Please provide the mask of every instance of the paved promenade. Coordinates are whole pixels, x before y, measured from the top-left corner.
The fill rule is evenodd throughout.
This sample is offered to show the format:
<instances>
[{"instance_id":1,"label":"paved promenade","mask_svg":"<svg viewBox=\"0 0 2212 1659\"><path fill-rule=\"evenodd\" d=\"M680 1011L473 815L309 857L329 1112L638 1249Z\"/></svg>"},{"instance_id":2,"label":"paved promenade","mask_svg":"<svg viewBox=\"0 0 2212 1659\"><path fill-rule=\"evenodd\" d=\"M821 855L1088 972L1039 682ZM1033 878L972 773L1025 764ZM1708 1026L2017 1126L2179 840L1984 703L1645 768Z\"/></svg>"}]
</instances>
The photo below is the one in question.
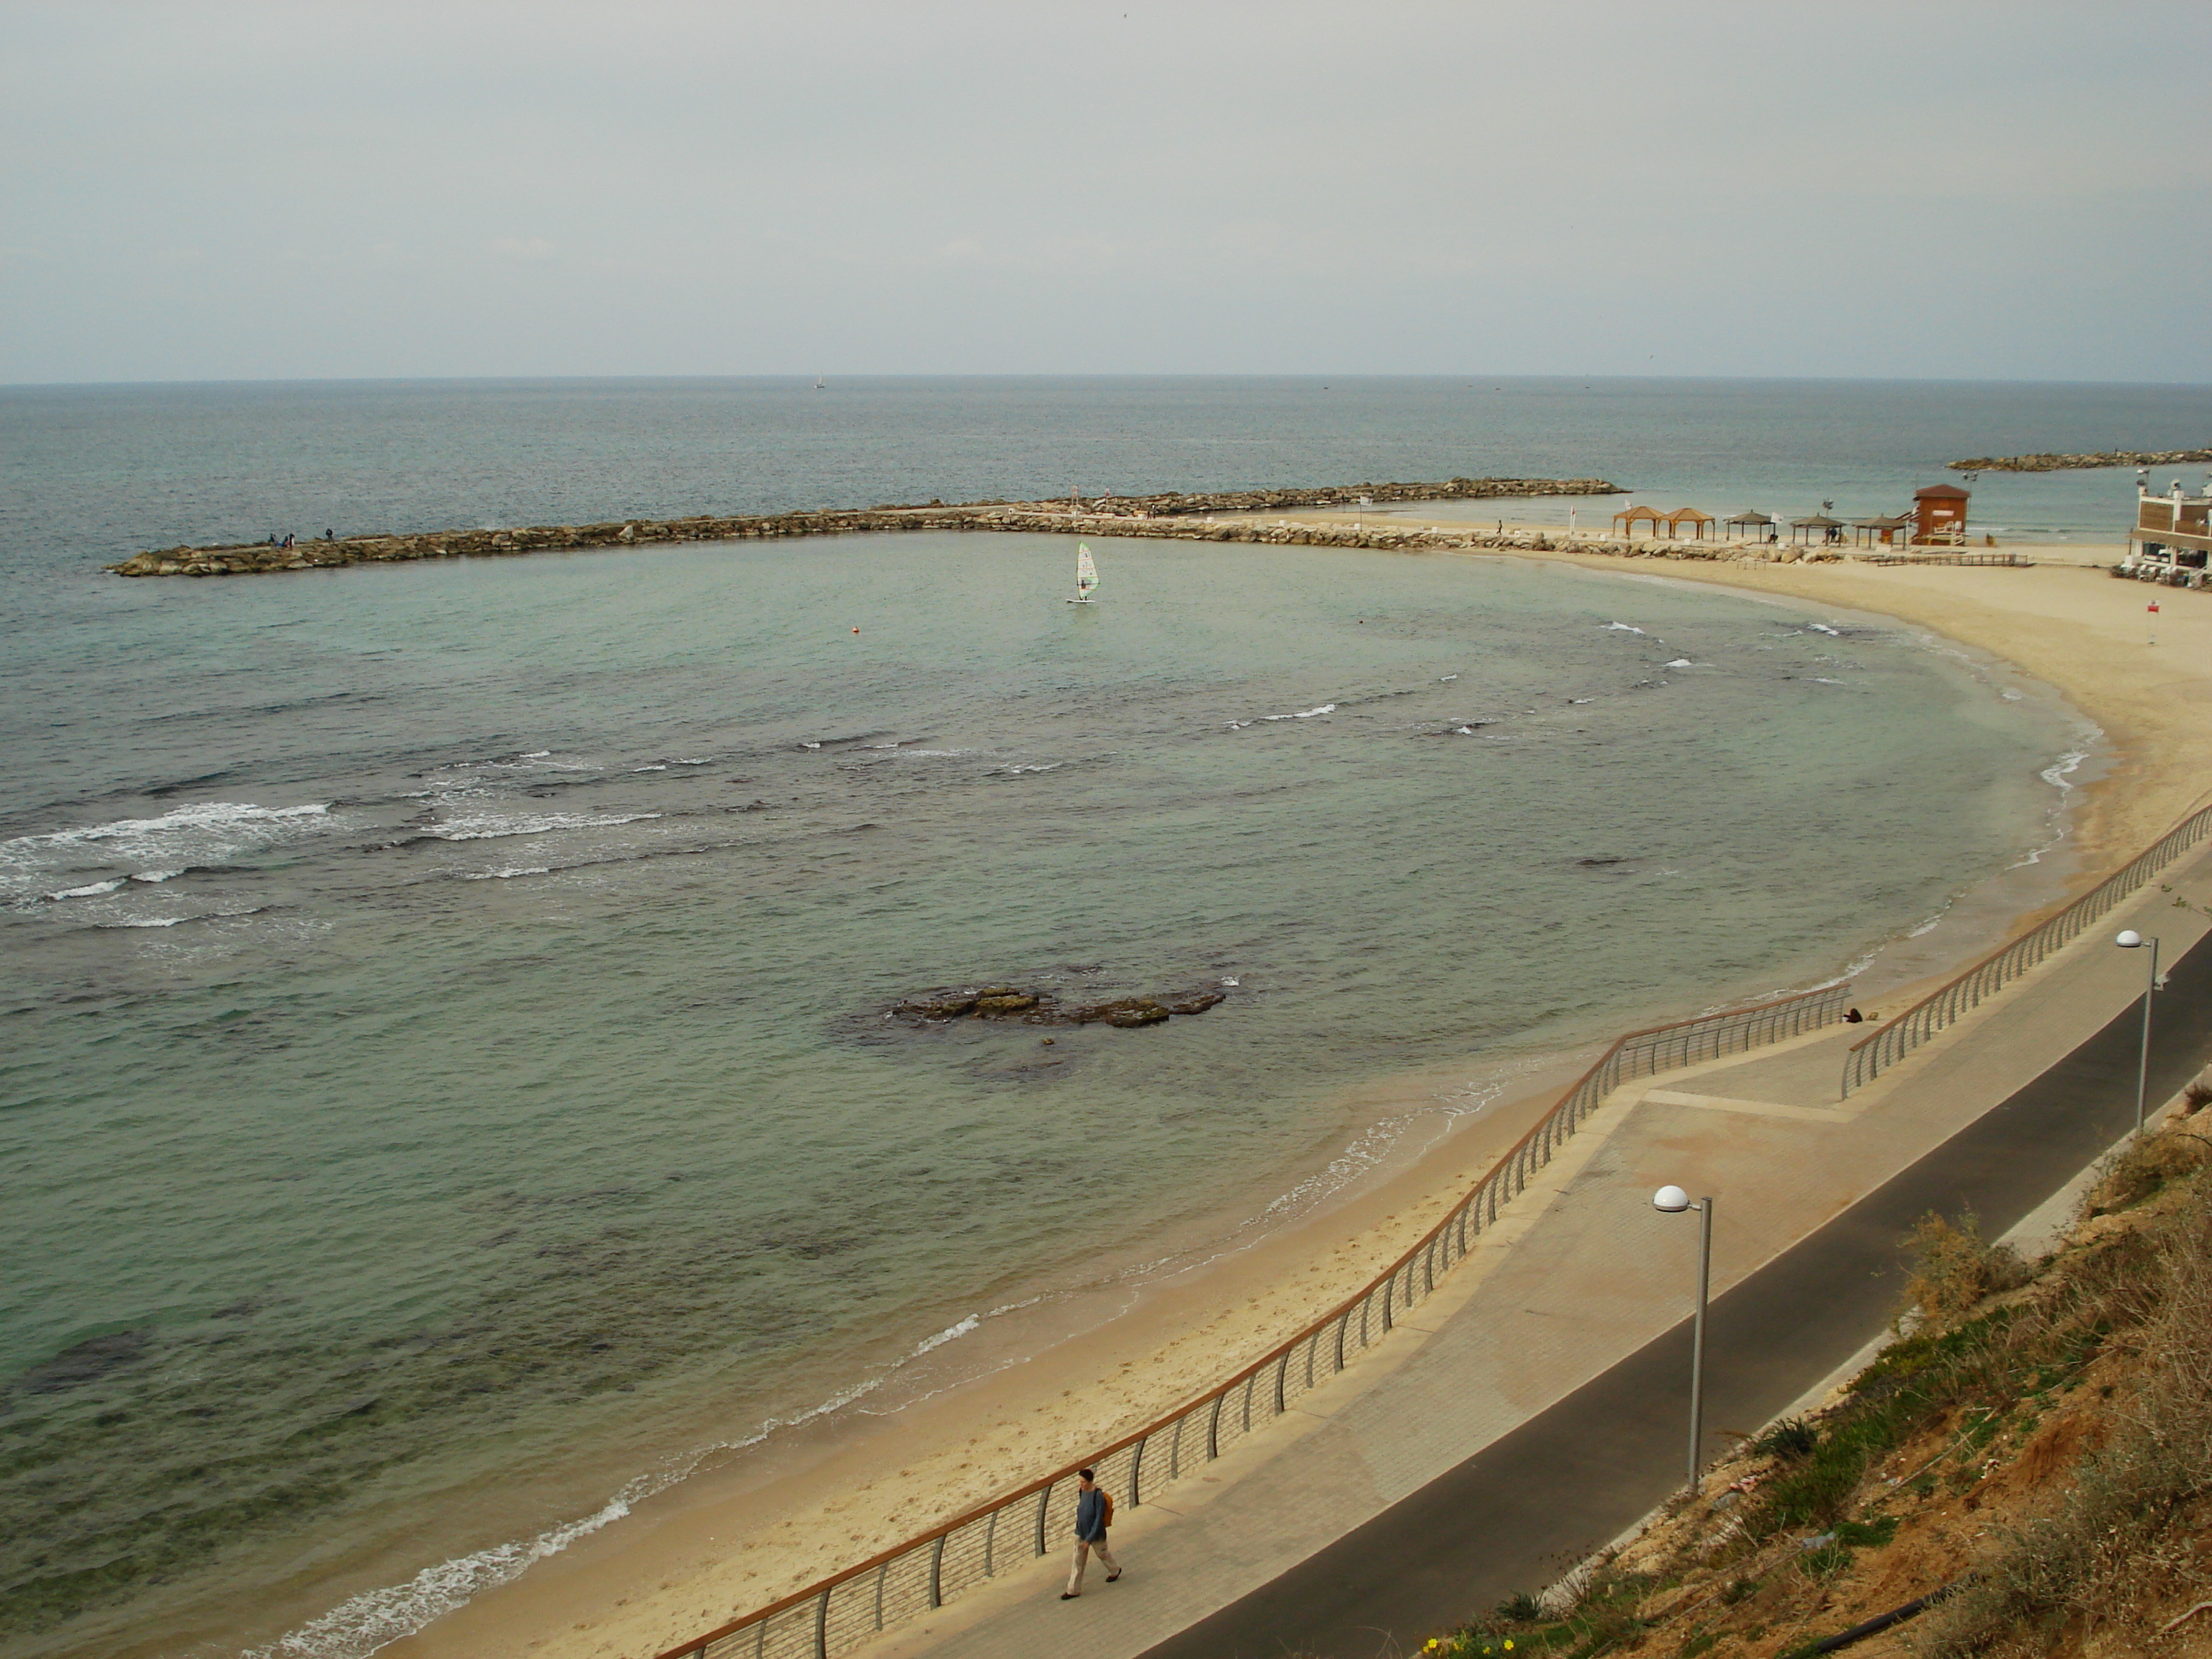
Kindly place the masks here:
<instances>
[{"instance_id":1,"label":"paved promenade","mask_svg":"<svg viewBox=\"0 0 2212 1659\"><path fill-rule=\"evenodd\" d=\"M1846 1103L1836 1098L1844 1049L1872 1027L1845 1027L1631 1085L1613 1096L1453 1276L1368 1358L1196 1476L1118 1516L1114 1540L1127 1574L1111 1587L1093 1573L1080 1601L1059 1602L1060 1553L881 1638L870 1658L1013 1659L1045 1650L1081 1659L1223 1659L1301 1651L1328 1659L1363 1659L1542 1584L1634 1522L1678 1481L1686 1414L1686 1329L1698 1224L1651 1210L1650 1192L1669 1181L1717 1197L1711 1429L1753 1431L1877 1335L1895 1303L1895 1241L1920 1212L1972 1202L1993 1235L2037 1207L2124 1129L2132 1112L2136 997L2146 963L2108 942L2123 926L2159 934L2176 961L2212 927L2212 854L2183 862L2121 911ZM2178 967L2163 1011L2152 1094L2163 1100L2212 1057L2212 945Z\"/></svg>"}]
</instances>

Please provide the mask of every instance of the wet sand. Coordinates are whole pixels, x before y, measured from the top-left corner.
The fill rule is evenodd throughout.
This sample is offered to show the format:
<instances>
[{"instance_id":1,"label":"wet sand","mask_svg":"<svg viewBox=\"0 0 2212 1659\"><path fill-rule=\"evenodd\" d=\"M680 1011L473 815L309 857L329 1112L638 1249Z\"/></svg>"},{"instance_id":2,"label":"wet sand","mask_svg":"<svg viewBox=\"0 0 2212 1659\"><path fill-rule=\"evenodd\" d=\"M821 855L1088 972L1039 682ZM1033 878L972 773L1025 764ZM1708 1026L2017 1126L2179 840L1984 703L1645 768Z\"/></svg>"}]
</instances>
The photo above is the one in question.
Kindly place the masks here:
<instances>
[{"instance_id":1,"label":"wet sand","mask_svg":"<svg viewBox=\"0 0 2212 1659\"><path fill-rule=\"evenodd\" d=\"M512 1655L649 1656L854 1563L1165 1414L1351 1296L1442 1214L1557 1097L1591 1056L1582 1054L1506 1079L1449 1068L1378 1082L1358 1105L1376 1116L1436 1109L1479 1083L1504 1091L1484 1111L1444 1123L1426 1146L1401 1146L1398 1166L1302 1220L1203 1268L1065 1312L1082 1334L889 1417L843 1413L693 1478L386 1652L407 1659ZM2212 772L2196 760L2212 721L2212 596L2114 580L2103 570L2118 548L2029 549L2035 569L1681 562L1576 552L1526 555L1654 580L1711 583L1750 595L1895 617L2010 663L2063 696L2106 732L2106 765L2075 797L2071 852L2026 902L1996 898L1885 959L1873 988L1892 1008L1973 956L2034 910L2054 907L2053 878L2079 891L2154 838L2203 797Z\"/></svg>"}]
</instances>

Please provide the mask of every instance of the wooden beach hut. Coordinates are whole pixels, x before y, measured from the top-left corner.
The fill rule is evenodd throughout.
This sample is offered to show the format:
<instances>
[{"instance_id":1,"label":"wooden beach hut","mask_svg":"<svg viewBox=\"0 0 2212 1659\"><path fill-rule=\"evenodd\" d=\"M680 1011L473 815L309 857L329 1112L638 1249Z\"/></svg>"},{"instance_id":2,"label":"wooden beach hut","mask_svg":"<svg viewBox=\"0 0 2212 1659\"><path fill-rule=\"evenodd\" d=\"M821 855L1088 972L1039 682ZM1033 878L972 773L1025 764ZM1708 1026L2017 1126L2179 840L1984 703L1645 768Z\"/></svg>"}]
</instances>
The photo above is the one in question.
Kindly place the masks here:
<instances>
[{"instance_id":1,"label":"wooden beach hut","mask_svg":"<svg viewBox=\"0 0 2212 1659\"><path fill-rule=\"evenodd\" d=\"M1674 537L1682 534L1685 526L1689 527L1692 538L1702 540L1705 538L1709 528L1715 521L1712 516L1693 507L1685 506L1667 515L1669 537Z\"/></svg>"},{"instance_id":2,"label":"wooden beach hut","mask_svg":"<svg viewBox=\"0 0 2212 1659\"><path fill-rule=\"evenodd\" d=\"M1647 533L1656 536L1662 533L1660 527L1668 522L1667 516L1647 506L1632 506L1613 515L1614 532L1632 539L1639 523L1648 526Z\"/></svg>"},{"instance_id":3,"label":"wooden beach hut","mask_svg":"<svg viewBox=\"0 0 2212 1659\"><path fill-rule=\"evenodd\" d=\"M1964 545L1966 520L1966 507L1971 493L1954 485L1941 483L1923 488L1915 493L1913 543L1921 544L1941 544Z\"/></svg>"},{"instance_id":4,"label":"wooden beach hut","mask_svg":"<svg viewBox=\"0 0 2212 1659\"><path fill-rule=\"evenodd\" d=\"M1757 540L1775 540L1776 520L1771 516L1754 511L1747 511L1730 517L1723 522L1723 539L1732 538L1740 535L1745 538Z\"/></svg>"}]
</instances>

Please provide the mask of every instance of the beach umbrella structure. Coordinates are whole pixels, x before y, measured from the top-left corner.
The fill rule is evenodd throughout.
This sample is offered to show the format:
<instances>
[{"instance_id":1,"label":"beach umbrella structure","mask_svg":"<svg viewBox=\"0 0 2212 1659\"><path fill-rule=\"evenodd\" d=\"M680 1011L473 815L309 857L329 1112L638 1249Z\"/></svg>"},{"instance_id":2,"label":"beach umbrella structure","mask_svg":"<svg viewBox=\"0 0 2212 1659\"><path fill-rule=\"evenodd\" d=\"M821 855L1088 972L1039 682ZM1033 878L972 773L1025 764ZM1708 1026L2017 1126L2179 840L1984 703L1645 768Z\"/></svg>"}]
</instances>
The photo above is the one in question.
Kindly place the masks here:
<instances>
[{"instance_id":1,"label":"beach umbrella structure","mask_svg":"<svg viewBox=\"0 0 2212 1659\"><path fill-rule=\"evenodd\" d=\"M1913 522L1910 514L1877 516L1852 521L1851 526L1857 544L1869 548L1881 544L1893 544L1900 539L1898 534Z\"/></svg>"},{"instance_id":2,"label":"beach umbrella structure","mask_svg":"<svg viewBox=\"0 0 2212 1659\"><path fill-rule=\"evenodd\" d=\"M1723 524L1723 540L1741 535L1744 538L1763 540L1772 539L1776 521L1771 516L1755 511L1747 510L1727 519Z\"/></svg>"},{"instance_id":3,"label":"beach umbrella structure","mask_svg":"<svg viewBox=\"0 0 2212 1659\"><path fill-rule=\"evenodd\" d=\"M1668 524L1668 516L1648 506L1632 506L1613 515L1615 532L1632 539L1639 524L1646 525L1650 534L1656 536L1662 533L1660 526Z\"/></svg>"},{"instance_id":4,"label":"beach umbrella structure","mask_svg":"<svg viewBox=\"0 0 2212 1659\"><path fill-rule=\"evenodd\" d=\"M1824 544L1841 540L1840 532L1844 527L1843 522L1822 513L1793 519L1790 522L1792 532L1791 540L1810 545L1818 532L1818 538Z\"/></svg>"},{"instance_id":5,"label":"beach umbrella structure","mask_svg":"<svg viewBox=\"0 0 2212 1659\"><path fill-rule=\"evenodd\" d=\"M1713 516L1692 507L1682 507L1667 515L1669 537L1682 535L1685 526L1688 527L1692 538L1702 540L1707 536L1708 527L1715 522Z\"/></svg>"}]
</instances>

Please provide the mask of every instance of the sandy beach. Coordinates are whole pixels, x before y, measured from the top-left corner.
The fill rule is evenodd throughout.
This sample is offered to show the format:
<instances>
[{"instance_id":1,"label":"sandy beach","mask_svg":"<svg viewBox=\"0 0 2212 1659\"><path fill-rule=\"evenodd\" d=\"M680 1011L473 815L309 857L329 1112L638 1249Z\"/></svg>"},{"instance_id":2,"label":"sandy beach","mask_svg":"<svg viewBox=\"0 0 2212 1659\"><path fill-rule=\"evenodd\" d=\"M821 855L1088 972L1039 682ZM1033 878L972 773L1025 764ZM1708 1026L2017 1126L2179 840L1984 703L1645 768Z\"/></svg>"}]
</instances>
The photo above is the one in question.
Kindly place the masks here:
<instances>
[{"instance_id":1,"label":"sandy beach","mask_svg":"<svg viewBox=\"0 0 2212 1659\"><path fill-rule=\"evenodd\" d=\"M386 1652L414 1659L467 1655L649 1656L857 1561L1162 1415L1342 1301L1431 1224L1553 1100L1587 1059L1571 1055L1506 1079L1450 1067L1378 1082L1360 1105L1380 1116L1432 1108L1477 1087L1498 1091L1485 1110L1454 1120L1339 1202L1223 1259L1083 1311L1084 1335L900 1412L895 1419L835 1415L758 1454L711 1467ZM1746 596L1887 616L2008 663L2062 696L2104 732L2103 766L2074 798L2070 857L2057 872L2076 891L2160 834L2203 795L2208 777L2195 756L2212 725L2212 595L2159 589L2109 576L2117 546L2028 550L2037 566L2027 569L1678 561L1596 552L1419 556L1534 556L1639 580L1717 585ZM1978 952L2036 906L2017 904L1946 931L1939 943L1890 958L1873 983L1887 1007Z\"/></svg>"}]
</instances>

